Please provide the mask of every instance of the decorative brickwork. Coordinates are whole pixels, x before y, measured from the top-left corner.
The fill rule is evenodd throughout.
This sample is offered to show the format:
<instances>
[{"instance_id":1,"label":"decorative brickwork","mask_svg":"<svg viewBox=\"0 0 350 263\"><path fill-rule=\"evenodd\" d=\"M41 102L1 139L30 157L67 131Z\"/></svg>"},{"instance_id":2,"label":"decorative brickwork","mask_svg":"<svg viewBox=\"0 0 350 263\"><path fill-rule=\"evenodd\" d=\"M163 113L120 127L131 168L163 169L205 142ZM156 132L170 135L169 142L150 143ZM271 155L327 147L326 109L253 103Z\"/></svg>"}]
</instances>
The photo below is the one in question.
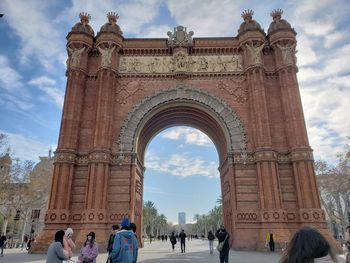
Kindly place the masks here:
<instances>
[{"instance_id":1,"label":"decorative brickwork","mask_svg":"<svg viewBox=\"0 0 350 263\"><path fill-rule=\"evenodd\" d=\"M281 19L282 10L272 11L273 20L267 35L253 18L254 11L248 10L242 13L244 22L240 25L237 36L221 38L194 38L195 33L179 25L163 39L125 39L117 23L118 15L112 12L107 15L108 21L96 35L89 25L89 15L84 13L81 22L77 23L68 35L67 86L49 206L46 216L46 226L37 243L38 251L51 241L54 230L72 226L77 233L77 243L83 242L87 231L96 231L98 243L103 247L106 242L111 224L118 223L126 216L137 224L138 236L141 237L143 181L145 149L150 140L162 129L179 124L192 126L205 132L215 143L219 156L219 166L223 204L223 221L232 237L231 246L238 249L264 249L266 231L273 230L277 236L277 242L284 243L301 224L311 224L325 230L324 214L320 207L320 201L315 179L312 151L309 145L296 75L297 71L295 52L296 45L295 32L287 21Z\"/></svg>"}]
</instances>

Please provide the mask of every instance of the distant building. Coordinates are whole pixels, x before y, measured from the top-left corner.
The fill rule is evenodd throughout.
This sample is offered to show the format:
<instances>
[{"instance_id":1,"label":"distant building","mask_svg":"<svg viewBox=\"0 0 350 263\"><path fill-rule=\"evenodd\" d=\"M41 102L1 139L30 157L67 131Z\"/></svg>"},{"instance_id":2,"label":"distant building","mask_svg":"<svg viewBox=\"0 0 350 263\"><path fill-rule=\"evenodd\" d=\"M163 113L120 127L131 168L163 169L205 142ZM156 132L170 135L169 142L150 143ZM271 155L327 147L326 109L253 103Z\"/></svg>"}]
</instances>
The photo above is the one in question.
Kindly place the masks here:
<instances>
[{"instance_id":1,"label":"distant building","mask_svg":"<svg viewBox=\"0 0 350 263\"><path fill-rule=\"evenodd\" d=\"M181 225L186 225L186 214L185 212L181 212L179 213L178 214L178 224Z\"/></svg>"},{"instance_id":2,"label":"distant building","mask_svg":"<svg viewBox=\"0 0 350 263\"><path fill-rule=\"evenodd\" d=\"M8 153L3 156L0 156L0 189L1 197L3 202L0 206L0 216L2 223L0 226L0 234L5 234L10 235L13 239L11 240L22 240L25 235L29 236L38 234L44 227L44 219L50 190L51 180L53 172L53 159L51 149L48 156L40 157L40 161L34 166L29 176L29 181L13 182L11 179L11 172L12 158ZM27 202L31 199L31 203Z\"/></svg>"}]
</instances>

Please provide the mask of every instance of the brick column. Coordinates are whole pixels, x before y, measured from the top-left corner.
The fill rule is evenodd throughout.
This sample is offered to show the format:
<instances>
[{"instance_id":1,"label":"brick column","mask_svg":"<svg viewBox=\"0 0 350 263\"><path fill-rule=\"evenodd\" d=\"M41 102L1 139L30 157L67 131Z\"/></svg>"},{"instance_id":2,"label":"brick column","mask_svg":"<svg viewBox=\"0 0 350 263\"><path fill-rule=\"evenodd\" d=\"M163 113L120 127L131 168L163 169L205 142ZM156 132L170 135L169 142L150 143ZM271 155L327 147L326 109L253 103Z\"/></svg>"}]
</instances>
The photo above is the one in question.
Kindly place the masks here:
<instances>
[{"instance_id":1,"label":"brick column","mask_svg":"<svg viewBox=\"0 0 350 263\"><path fill-rule=\"evenodd\" d=\"M303 111L298 83L296 74L298 70L296 64L295 50L296 46L295 32L292 30L283 32L278 31L270 36L270 42L273 49L277 71L278 79L281 95L282 105L285 122L285 128L288 147L290 154L290 159L292 163L292 168L299 212L299 218L301 222L322 222L324 219L324 213L321 208L319 196L314 170L314 164L312 152L309 144Z\"/></svg>"},{"instance_id":2,"label":"brick column","mask_svg":"<svg viewBox=\"0 0 350 263\"><path fill-rule=\"evenodd\" d=\"M86 80L87 71L88 51L92 48L93 40L93 36L89 36L84 34L74 33L68 34L68 42L67 47L69 55L67 73L67 82L65 98L62 117L58 147L55 153L54 171L48 208L46 218L46 223L47 227L51 223L63 223L68 224L69 216L69 207L75 160L78 149L78 140L81 118Z\"/></svg>"},{"instance_id":3,"label":"brick column","mask_svg":"<svg viewBox=\"0 0 350 263\"><path fill-rule=\"evenodd\" d=\"M110 33L101 32L97 35L96 44L99 54L99 63L97 74L98 85L97 88L95 127L93 137L93 148L90 154L89 159L88 178L85 203L85 208L88 212L91 220L97 223L105 223L108 217L107 212L107 190L112 154L111 156L112 136L112 128L114 109L115 91L117 82L116 77L118 57L118 53L120 46L120 39L116 36ZM96 195L96 193L102 193L102 195Z\"/></svg>"},{"instance_id":4,"label":"brick column","mask_svg":"<svg viewBox=\"0 0 350 263\"><path fill-rule=\"evenodd\" d=\"M85 207L89 212L93 214L91 217L98 222L105 222L107 216L106 212L107 204L107 186L110 170L111 155L112 129L114 109L114 102L116 82L116 68L118 57L117 53L119 48L114 42L106 43L104 40L104 33L101 33L97 38L96 44L100 54L100 65L97 72L98 86L98 90L96 100L96 111L95 126L93 138L93 148L89 158L89 171ZM103 195L96 195L96 193L103 193Z\"/></svg>"},{"instance_id":5,"label":"brick column","mask_svg":"<svg viewBox=\"0 0 350 263\"><path fill-rule=\"evenodd\" d=\"M267 93L264 83L265 83L265 71L262 51L265 44L262 33L259 37L258 33L255 38L248 41L242 41L241 45L244 51L244 55L246 63L245 71L249 95L249 105L251 109L251 120L253 133L252 144L254 148L258 181L259 193L260 198L259 202L261 210L281 209L283 207L281 199L281 195L277 161L277 155L272 147L270 124L266 95Z\"/></svg>"}]
</instances>

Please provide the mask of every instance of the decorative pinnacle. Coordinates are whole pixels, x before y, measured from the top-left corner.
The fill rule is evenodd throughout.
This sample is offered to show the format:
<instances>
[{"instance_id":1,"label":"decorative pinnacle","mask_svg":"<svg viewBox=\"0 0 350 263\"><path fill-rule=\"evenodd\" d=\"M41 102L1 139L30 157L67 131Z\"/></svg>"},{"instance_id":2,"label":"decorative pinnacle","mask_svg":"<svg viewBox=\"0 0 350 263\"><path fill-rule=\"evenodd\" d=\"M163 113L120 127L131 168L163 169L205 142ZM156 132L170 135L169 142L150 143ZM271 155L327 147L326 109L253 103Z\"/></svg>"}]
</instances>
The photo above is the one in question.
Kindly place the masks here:
<instances>
[{"instance_id":1,"label":"decorative pinnacle","mask_svg":"<svg viewBox=\"0 0 350 263\"><path fill-rule=\"evenodd\" d=\"M254 13L254 11L250 9L246 9L248 10L244 10L241 15L241 16L244 20L244 21L248 20L248 21L252 20L252 17Z\"/></svg>"},{"instance_id":2,"label":"decorative pinnacle","mask_svg":"<svg viewBox=\"0 0 350 263\"><path fill-rule=\"evenodd\" d=\"M116 24L117 19L119 19L119 15L117 13L113 12L109 12L108 11L107 16L109 23L114 24Z\"/></svg>"},{"instance_id":3,"label":"decorative pinnacle","mask_svg":"<svg viewBox=\"0 0 350 263\"><path fill-rule=\"evenodd\" d=\"M270 14L273 19L274 20L278 18L279 19L282 17L283 11L282 9L274 9Z\"/></svg>"},{"instance_id":4,"label":"decorative pinnacle","mask_svg":"<svg viewBox=\"0 0 350 263\"><path fill-rule=\"evenodd\" d=\"M79 15L81 23L84 24L88 24L90 19L91 19L91 16L86 12L81 12Z\"/></svg>"}]
</instances>

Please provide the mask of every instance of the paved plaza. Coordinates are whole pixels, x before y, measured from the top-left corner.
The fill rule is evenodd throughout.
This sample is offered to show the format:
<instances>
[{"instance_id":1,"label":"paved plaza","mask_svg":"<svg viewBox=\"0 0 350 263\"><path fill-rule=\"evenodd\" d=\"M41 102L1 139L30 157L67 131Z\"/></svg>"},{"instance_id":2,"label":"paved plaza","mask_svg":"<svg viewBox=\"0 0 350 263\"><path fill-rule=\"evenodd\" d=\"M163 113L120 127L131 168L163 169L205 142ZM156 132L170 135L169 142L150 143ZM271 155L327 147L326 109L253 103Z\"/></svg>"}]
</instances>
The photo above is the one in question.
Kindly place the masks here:
<instances>
[{"instance_id":1,"label":"paved plaza","mask_svg":"<svg viewBox=\"0 0 350 263\"><path fill-rule=\"evenodd\" d=\"M186 242L186 253L182 254L178 243L174 252L171 250L171 246L169 242L156 241L151 244L147 243L144 248L140 249L138 262L149 263L162 263L191 262L195 263L199 262L206 263L212 263L219 262L218 257L218 252L214 251L214 255L210 255L208 249L208 241L196 240ZM230 251L230 262L235 263L277 263L280 257L279 253L272 254L267 252L258 252ZM46 255L40 254L27 254L26 252L19 249L6 249L4 252L4 257L0 258L0 263L45 263ZM98 256L97 263L105 263L107 254L103 253ZM339 257L339 263L344 263L343 257Z\"/></svg>"}]
</instances>

